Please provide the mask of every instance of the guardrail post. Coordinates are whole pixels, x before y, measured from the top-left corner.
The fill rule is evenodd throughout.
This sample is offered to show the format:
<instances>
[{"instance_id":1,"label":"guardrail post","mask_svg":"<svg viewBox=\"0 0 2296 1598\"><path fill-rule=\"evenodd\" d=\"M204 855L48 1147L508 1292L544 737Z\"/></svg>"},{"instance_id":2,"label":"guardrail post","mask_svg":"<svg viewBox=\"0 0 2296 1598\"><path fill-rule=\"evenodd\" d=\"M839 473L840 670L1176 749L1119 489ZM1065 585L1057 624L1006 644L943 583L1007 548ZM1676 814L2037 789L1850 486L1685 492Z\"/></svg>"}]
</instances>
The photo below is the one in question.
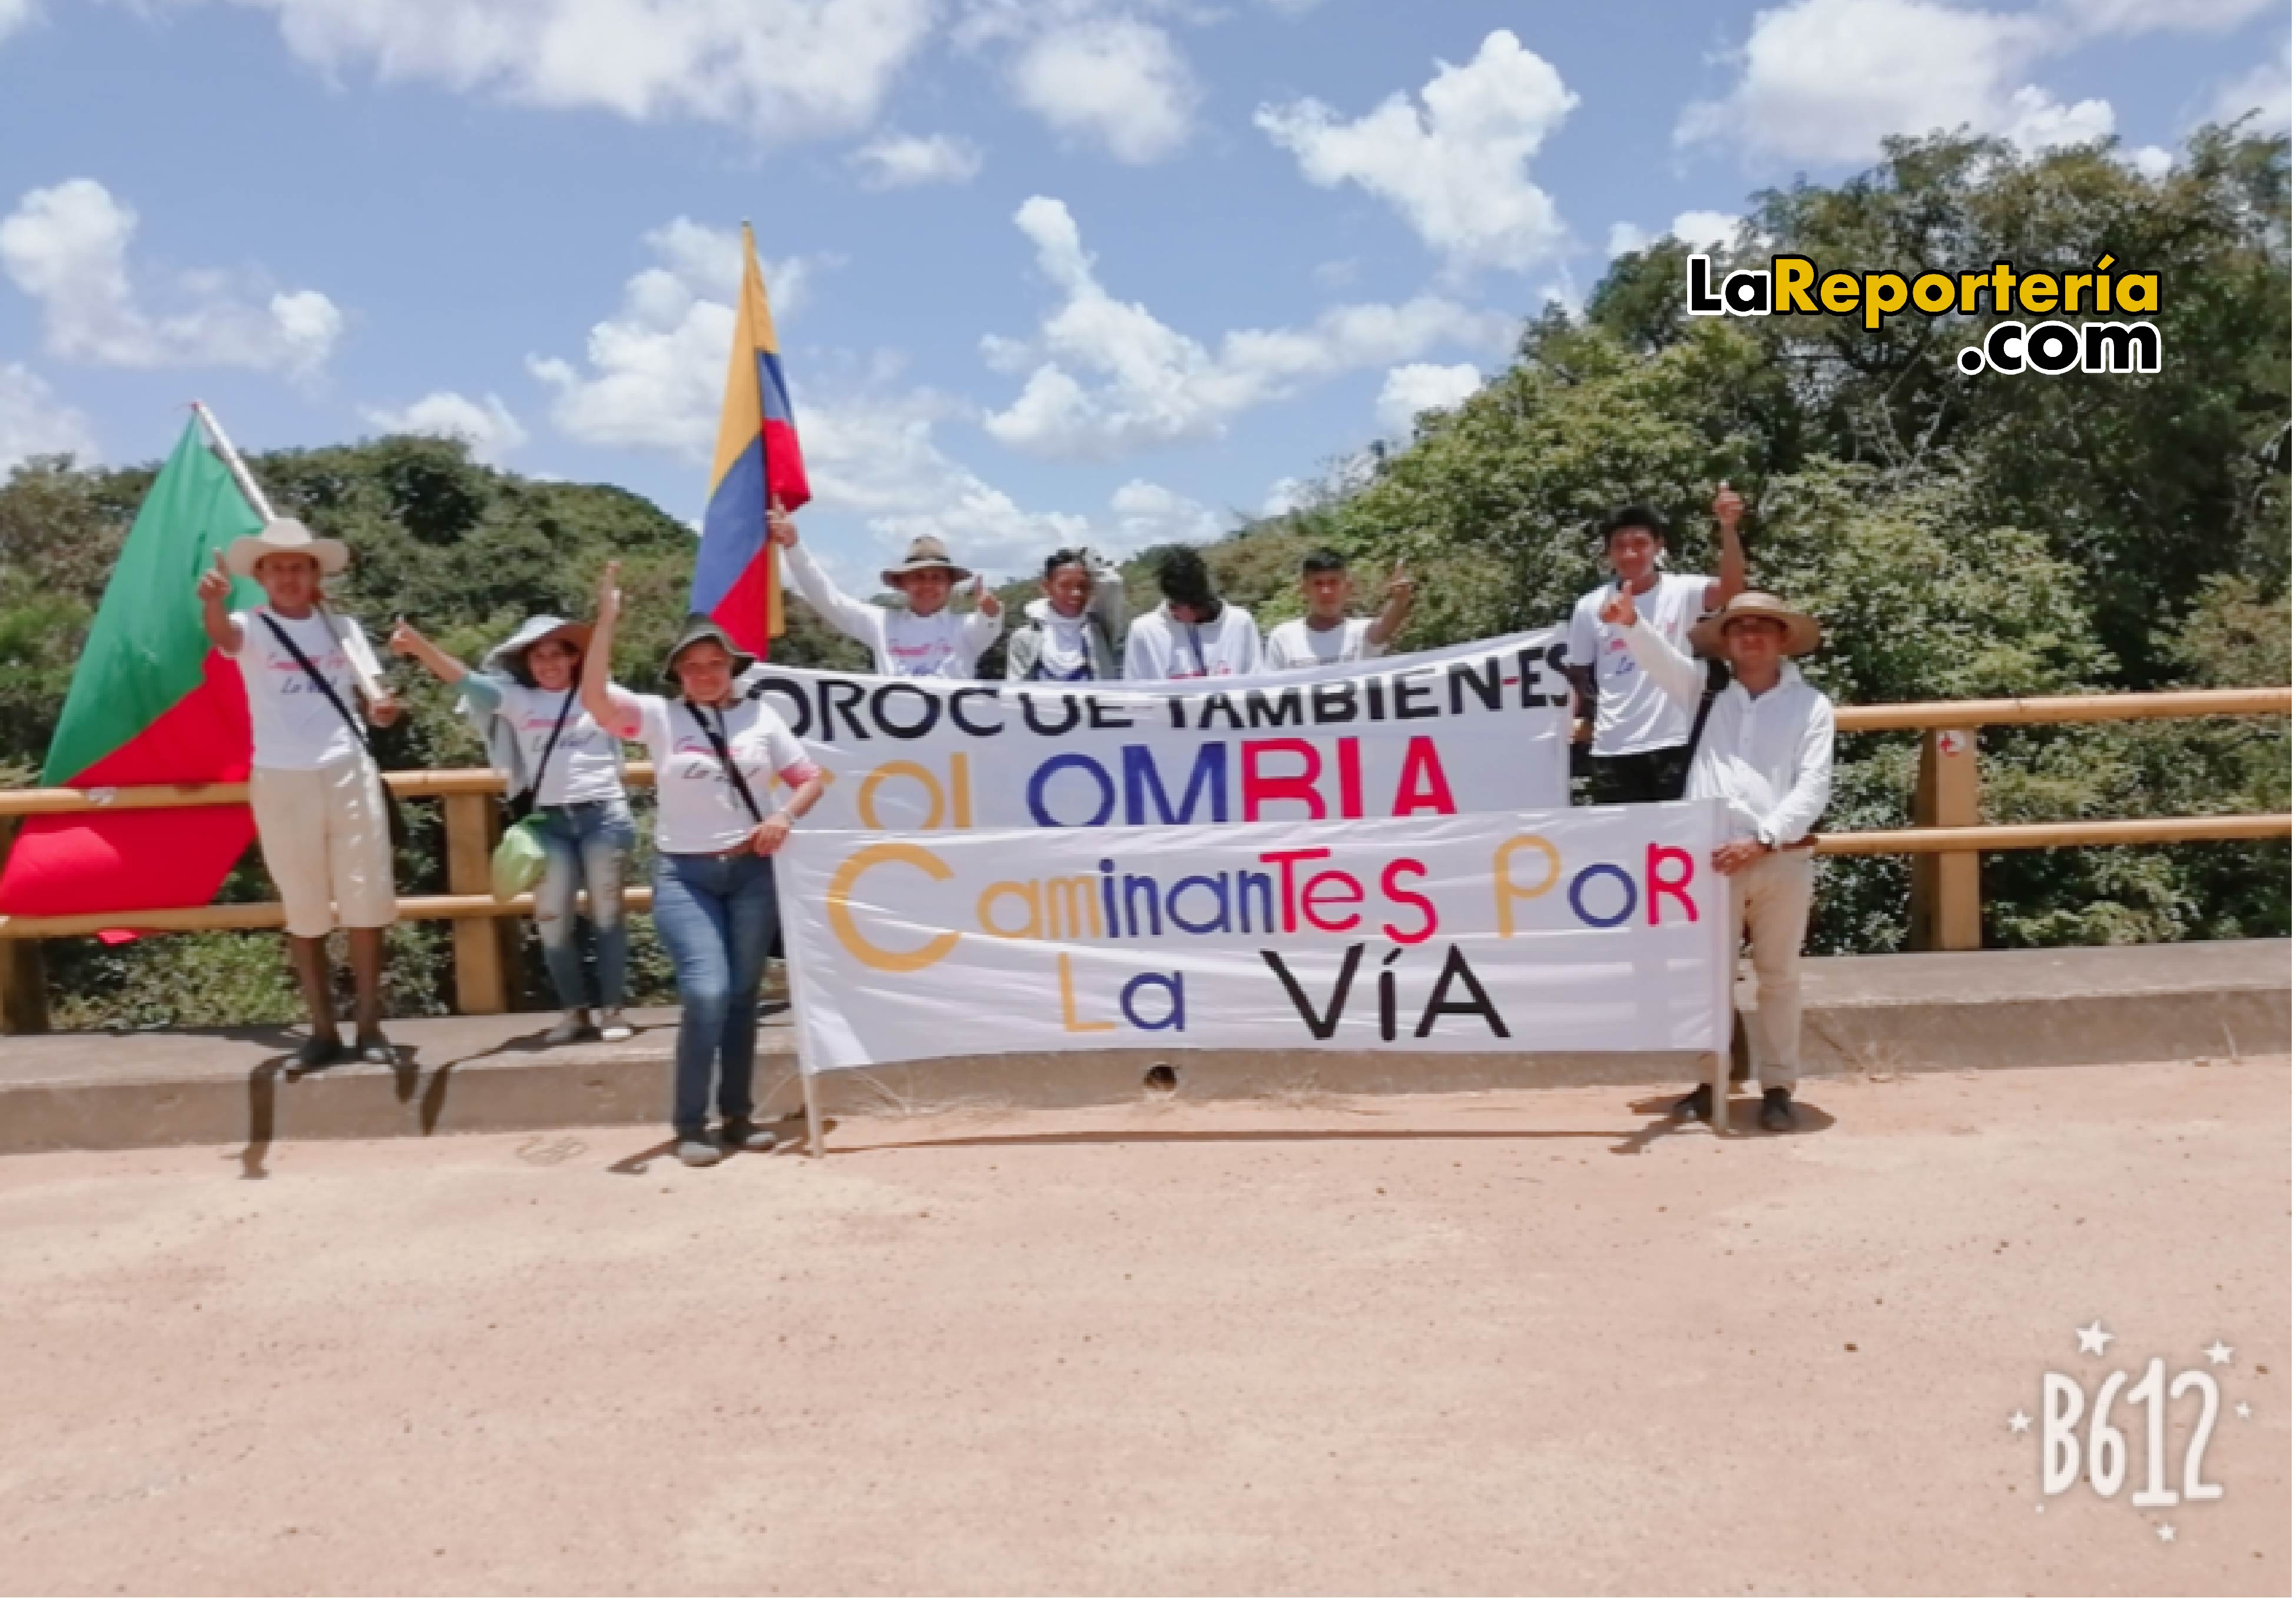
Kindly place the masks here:
<instances>
[{"instance_id":1,"label":"guardrail post","mask_svg":"<svg viewBox=\"0 0 2296 1598\"><path fill-rule=\"evenodd\" d=\"M1980 857L1974 851L1915 855L1913 864L1913 940L1919 950L1975 950L1982 947ZM1924 735L1915 795L1915 820L1916 827L1972 827L1980 823L1976 732L1970 729L1939 729Z\"/></svg>"},{"instance_id":2,"label":"guardrail post","mask_svg":"<svg viewBox=\"0 0 2296 1598\"><path fill-rule=\"evenodd\" d=\"M500 1014L508 1009L508 959L503 923L495 918L463 918L453 922L456 1009L463 1014ZM491 892L491 853L498 839L498 804L491 795L449 795L443 799L446 827L448 886L455 894L488 894Z\"/></svg>"},{"instance_id":3,"label":"guardrail post","mask_svg":"<svg viewBox=\"0 0 2296 1598\"><path fill-rule=\"evenodd\" d=\"M38 940L0 937L0 1034L45 1034L49 1027L42 945ZM0 818L0 865L4 863L20 822L15 817Z\"/></svg>"}]
</instances>

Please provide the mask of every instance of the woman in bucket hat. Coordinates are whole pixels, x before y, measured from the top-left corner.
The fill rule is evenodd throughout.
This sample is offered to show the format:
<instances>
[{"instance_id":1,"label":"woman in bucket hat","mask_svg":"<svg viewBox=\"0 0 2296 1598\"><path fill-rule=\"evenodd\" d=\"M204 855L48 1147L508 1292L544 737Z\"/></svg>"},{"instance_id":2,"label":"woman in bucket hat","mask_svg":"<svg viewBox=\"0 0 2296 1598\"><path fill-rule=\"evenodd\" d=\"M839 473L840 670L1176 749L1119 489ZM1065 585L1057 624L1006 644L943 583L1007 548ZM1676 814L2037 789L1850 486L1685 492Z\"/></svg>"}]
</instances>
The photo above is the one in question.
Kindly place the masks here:
<instances>
[{"instance_id":1,"label":"woman in bucket hat","mask_svg":"<svg viewBox=\"0 0 2296 1598\"><path fill-rule=\"evenodd\" d=\"M592 633L588 625L545 615L529 618L472 671L402 620L388 640L391 651L421 663L457 692L514 796L531 811L548 864L535 891L535 920L547 969L563 1013L544 1040L552 1045L575 1042L592 1031L591 1001L576 932L578 894L587 889L596 970L596 1034L608 1042L627 1039L633 1032L623 1017L628 935L623 917L623 886L636 832L624 787L619 745L578 703L580 666Z\"/></svg>"},{"instance_id":2,"label":"woman in bucket hat","mask_svg":"<svg viewBox=\"0 0 2296 1598\"><path fill-rule=\"evenodd\" d=\"M297 1054L300 1068L316 1068L348 1058L338 1030L325 940L338 925L347 929L354 977L357 1058L395 1065L397 1056L381 1029L384 930L396 920L391 838L379 772L354 706L365 699L366 721L381 728L397 721L401 708L384 686L368 639L357 622L328 608L322 582L347 568L350 553L339 540L315 537L300 522L282 517L233 542L196 585L205 633L214 647L237 662L249 704L253 739L249 795L263 858L283 902L290 958L309 1015L310 1034ZM235 612L227 608L234 579L253 579L265 590L265 604Z\"/></svg>"},{"instance_id":3,"label":"woman in bucket hat","mask_svg":"<svg viewBox=\"0 0 2296 1598\"><path fill-rule=\"evenodd\" d=\"M611 682L611 656L620 603L618 564L610 563L600 581L595 626L582 672L582 704L610 734L646 743L653 760L658 799L653 916L675 964L681 1003L672 1121L678 1158L691 1166L714 1165L729 1149L765 1151L776 1141L752 1118L758 991L779 919L771 856L823 792L824 781L776 711L735 690L735 678L755 663L708 616L691 616L671 648L662 671L674 696L630 693ZM721 1127L714 1141L707 1125L714 1066ZM777 777L791 790L775 809L772 784Z\"/></svg>"},{"instance_id":4,"label":"woman in bucket hat","mask_svg":"<svg viewBox=\"0 0 2296 1598\"><path fill-rule=\"evenodd\" d=\"M975 679L979 657L994 643L1001 629L1001 603L972 572L951 561L941 540L927 535L913 540L902 561L882 570L884 584L902 593L906 604L893 608L857 600L843 593L799 542L796 526L775 500L768 520L769 538L783 550L791 583L831 625L872 649L876 675ZM947 607L955 585L972 580L977 609L960 616Z\"/></svg>"}]
</instances>

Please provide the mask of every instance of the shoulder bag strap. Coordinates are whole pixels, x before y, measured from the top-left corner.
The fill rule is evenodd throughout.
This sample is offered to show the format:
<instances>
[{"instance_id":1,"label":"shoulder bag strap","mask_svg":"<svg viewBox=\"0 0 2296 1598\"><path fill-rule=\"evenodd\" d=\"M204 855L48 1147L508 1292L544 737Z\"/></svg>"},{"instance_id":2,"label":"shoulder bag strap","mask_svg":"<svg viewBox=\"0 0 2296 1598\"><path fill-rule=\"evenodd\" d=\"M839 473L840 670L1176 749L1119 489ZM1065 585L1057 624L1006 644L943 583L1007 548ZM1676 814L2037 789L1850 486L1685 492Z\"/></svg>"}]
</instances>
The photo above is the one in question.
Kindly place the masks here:
<instances>
[{"instance_id":1,"label":"shoulder bag strap","mask_svg":"<svg viewBox=\"0 0 2296 1598\"><path fill-rule=\"evenodd\" d=\"M540 790L549 761L560 738L578 691L570 688L549 737L546 741L526 793L529 803L538 803Z\"/></svg>"},{"instance_id":2,"label":"shoulder bag strap","mask_svg":"<svg viewBox=\"0 0 2296 1598\"><path fill-rule=\"evenodd\" d=\"M1685 758L1694 759L1718 695L1729 683L1729 668L1723 662L1708 660L1706 680L1685 748Z\"/></svg>"},{"instance_id":3,"label":"shoulder bag strap","mask_svg":"<svg viewBox=\"0 0 2296 1598\"><path fill-rule=\"evenodd\" d=\"M765 818L741 770L732 758L727 739L724 732L712 725L699 707L689 699L683 702L709 739L718 759L752 818L754 824L762 825Z\"/></svg>"},{"instance_id":4,"label":"shoulder bag strap","mask_svg":"<svg viewBox=\"0 0 2296 1598\"><path fill-rule=\"evenodd\" d=\"M283 646L344 720L360 747L366 752L370 759L375 758L367 729L337 693L333 686L318 669L275 617L266 612L260 617L278 641Z\"/></svg>"}]
</instances>

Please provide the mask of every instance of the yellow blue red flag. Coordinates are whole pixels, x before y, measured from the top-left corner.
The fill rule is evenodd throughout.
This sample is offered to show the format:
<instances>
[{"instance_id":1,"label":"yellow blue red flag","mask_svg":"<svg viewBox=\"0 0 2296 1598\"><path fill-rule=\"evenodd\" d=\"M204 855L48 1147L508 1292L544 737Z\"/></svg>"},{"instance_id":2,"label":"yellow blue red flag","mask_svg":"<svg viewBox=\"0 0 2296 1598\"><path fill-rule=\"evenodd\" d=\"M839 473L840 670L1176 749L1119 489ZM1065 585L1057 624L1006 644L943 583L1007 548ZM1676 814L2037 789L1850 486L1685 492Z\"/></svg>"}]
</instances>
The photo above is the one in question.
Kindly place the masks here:
<instances>
[{"instance_id":1,"label":"yellow blue red flag","mask_svg":"<svg viewBox=\"0 0 2296 1598\"><path fill-rule=\"evenodd\" d=\"M765 535L769 502L775 498L791 512L809 499L809 490L751 228L744 222L742 280L690 609L716 619L742 648L764 657L770 639L783 631L778 567Z\"/></svg>"}]
</instances>

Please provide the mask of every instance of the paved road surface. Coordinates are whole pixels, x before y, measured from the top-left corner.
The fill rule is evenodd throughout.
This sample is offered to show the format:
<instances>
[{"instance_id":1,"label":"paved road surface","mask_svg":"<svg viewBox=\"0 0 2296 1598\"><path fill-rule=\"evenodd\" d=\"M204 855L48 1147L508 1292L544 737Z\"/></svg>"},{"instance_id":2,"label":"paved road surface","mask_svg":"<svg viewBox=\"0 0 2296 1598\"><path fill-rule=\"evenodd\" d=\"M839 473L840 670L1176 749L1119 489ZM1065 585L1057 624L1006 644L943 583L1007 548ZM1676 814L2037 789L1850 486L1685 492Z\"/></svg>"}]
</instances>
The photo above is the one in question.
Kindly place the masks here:
<instances>
[{"instance_id":1,"label":"paved road surface","mask_svg":"<svg viewBox=\"0 0 2296 1598\"><path fill-rule=\"evenodd\" d=\"M1808 1093L1820 1129L1796 1138L1645 1137L1651 1100L1635 1089L852 1122L829 1161L747 1157L699 1174L653 1159L639 1130L273 1147L257 1181L232 1149L0 1160L0 1334L9 1394L0 1468L0 1586L32 1591L1794 1591L2285 1592L2290 1589L2290 1076L2284 1058L1818 1083ZM2205 1470L2223 1501L2142 1512L2078 1487L2038 1512L2039 1444L2006 1418L2038 1412L2045 1369L2094 1376L2160 1353L2174 1373L2219 1337L2234 1349ZM2074 1330L2100 1318L2114 1337L2105 1358L2079 1354ZM2171 1413L2169 1476L2180 1477L2190 1399Z\"/></svg>"}]
</instances>

